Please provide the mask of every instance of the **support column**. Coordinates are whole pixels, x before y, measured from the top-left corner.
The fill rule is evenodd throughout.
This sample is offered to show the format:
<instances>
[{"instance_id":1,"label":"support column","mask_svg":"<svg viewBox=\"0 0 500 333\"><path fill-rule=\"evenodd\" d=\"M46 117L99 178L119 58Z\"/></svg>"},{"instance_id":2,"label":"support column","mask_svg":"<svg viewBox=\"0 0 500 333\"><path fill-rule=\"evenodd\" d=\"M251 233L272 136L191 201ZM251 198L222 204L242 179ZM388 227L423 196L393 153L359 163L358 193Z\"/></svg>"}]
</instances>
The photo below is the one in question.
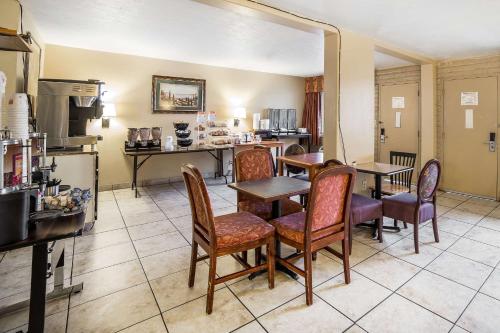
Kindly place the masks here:
<instances>
[{"instance_id":1,"label":"support column","mask_svg":"<svg viewBox=\"0 0 500 333\"><path fill-rule=\"evenodd\" d=\"M324 135L323 139L324 155L325 160L338 157L337 147L338 137L338 112L339 88L338 84L339 80L339 36L335 33L325 31L324 36L324 130L323 128Z\"/></svg>"},{"instance_id":2,"label":"support column","mask_svg":"<svg viewBox=\"0 0 500 333\"><path fill-rule=\"evenodd\" d=\"M432 64L421 65L420 104L421 115L420 116L420 129L419 133L420 145L420 168L422 168L427 161L435 157L435 134L436 128L435 124L436 94L436 67Z\"/></svg>"}]
</instances>

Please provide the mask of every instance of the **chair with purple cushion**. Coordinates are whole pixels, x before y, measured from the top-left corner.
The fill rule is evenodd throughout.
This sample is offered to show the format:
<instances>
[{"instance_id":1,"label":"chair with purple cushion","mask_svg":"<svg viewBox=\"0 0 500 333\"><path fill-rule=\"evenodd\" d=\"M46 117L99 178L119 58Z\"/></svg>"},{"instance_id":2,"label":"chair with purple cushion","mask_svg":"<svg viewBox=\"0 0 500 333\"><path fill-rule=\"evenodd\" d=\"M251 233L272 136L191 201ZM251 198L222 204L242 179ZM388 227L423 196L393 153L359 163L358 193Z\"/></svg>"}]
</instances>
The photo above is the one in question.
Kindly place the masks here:
<instances>
[{"instance_id":1,"label":"chair with purple cushion","mask_svg":"<svg viewBox=\"0 0 500 333\"><path fill-rule=\"evenodd\" d=\"M417 190L417 196L409 193L404 193L382 198L383 206L384 216L409 223L414 225L414 236L415 252L419 254L419 245L418 240L419 230L418 225L432 219L435 242L439 242L439 238L437 226L436 205L436 194L440 178L441 170L441 166L438 160L432 159L427 162L423 168L418 179Z\"/></svg>"},{"instance_id":2,"label":"chair with purple cushion","mask_svg":"<svg viewBox=\"0 0 500 333\"><path fill-rule=\"evenodd\" d=\"M378 239L381 244L383 241L382 229L383 225L383 206L381 201L358 194L353 193L352 195L350 211L349 238L349 249L352 254L352 227L362 223L374 220L378 231ZM336 159L332 159L324 162L324 167L335 165L344 165L342 162Z\"/></svg>"}]
</instances>

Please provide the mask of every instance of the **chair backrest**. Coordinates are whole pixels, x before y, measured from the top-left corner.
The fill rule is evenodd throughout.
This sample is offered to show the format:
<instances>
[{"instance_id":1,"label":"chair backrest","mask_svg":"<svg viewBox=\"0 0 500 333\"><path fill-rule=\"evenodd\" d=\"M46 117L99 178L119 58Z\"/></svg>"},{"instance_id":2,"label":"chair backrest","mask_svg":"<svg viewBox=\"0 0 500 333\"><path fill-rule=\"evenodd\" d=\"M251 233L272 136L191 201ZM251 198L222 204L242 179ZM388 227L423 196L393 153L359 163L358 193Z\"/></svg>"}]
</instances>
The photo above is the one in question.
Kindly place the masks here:
<instances>
[{"instance_id":1,"label":"chair backrest","mask_svg":"<svg viewBox=\"0 0 500 333\"><path fill-rule=\"evenodd\" d=\"M289 156L305 154L305 150L301 145L297 144L293 144L289 146L285 150L284 154L285 156ZM288 172L295 174L300 174L304 172L305 170L304 168L298 167L293 165L285 164Z\"/></svg>"},{"instance_id":2,"label":"chair backrest","mask_svg":"<svg viewBox=\"0 0 500 333\"><path fill-rule=\"evenodd\" d=\"M189 197L192 214L193 226L193 232L197 231L206 238L207 242L214 244L216 238L213 214L209 197L205 182L201 174L197 168L190 164L186 164L181 167L181 169Z\"/></svg>"},{"instance_id":3,"label":"chair backrest","mask_svg":"<svg viewBox=\"0 0 500 333\"><path fill-rule=\"evenodd\" d=\"M272 178L274 175L274 164L272 154L269 149L257 148L255 149L250 149L239 152L235 157L235 176L237 182Z\"/></svg>"},{"instance_id":4,"label":"chair backrest","mask_svg":"<svg viewBox=\"0 0 500 333\"><path fill-rule=\"evenodd\" d=\"M433 200L439 184L441 172L441 166L439 161L435 159L431 159L426 163L421 172L418 179L417 192L418 196L421 201L427 202Z\"/></svg>"},{"instance_id":5,"label":"chair backrest","mask_svg":"<svg viewBox=\"0 0 500 333\"><path fill-rule=\"evenodd\" d=\"M414 153L391 151L390 154L390 164L410 167L415 168L416 156L418 156ZM395 184L402 185L408 187L408 191L411 192L411 182L413 175L413 168L412 170L400 173L390 176L391 184Z\"/></svg>"},{"instance_id":6,"label":"chair backrest","mask_svg":"<svg viewBox=\"0 0 500 333\"><path fill-rule=\"evenodd\" d=\"M310 241L311 233L326 228L344 223L344 227L348 224L350 211L351 199L356 173L354 168L347 166L331 166L323 169L315 176L312 182L307 208L307 216L305 230L306 242Z\"/></svg>"},{"instance_id":7,"label":"chair backrest","mask_svg":"<svg viewBox=\"0 0 500 333\"><path fill-rule=\"evenodd\" d=\"M344 165L344 163L337 159L329 159L331 160L324 161L322 168L333 166L340 166Z\"/></svg>"}]
</instances>

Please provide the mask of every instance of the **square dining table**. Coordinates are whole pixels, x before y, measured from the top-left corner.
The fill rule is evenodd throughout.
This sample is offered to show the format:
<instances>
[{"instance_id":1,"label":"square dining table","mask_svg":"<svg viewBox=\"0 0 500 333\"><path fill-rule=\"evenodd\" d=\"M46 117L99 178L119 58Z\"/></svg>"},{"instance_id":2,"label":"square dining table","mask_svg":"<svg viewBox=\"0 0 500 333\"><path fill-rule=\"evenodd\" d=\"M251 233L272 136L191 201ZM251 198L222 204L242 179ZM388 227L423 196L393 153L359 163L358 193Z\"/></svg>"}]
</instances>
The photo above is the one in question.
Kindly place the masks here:
<instances>
[{"instance_id":1,"label":"square dining table","mask_svg":"<svg viewBox=\"0 0 500 333\"><path fill-rule=\"evenodd\" d=\"M376 162L370 162L353 165L351 166L361 173L371 174L374 175L375 181L375 199L381 199L382 195L382 178L400 173L407 172L413 170L412 167ZM281 156L277 158L278 162L278 171L280 176L282 176L284 171L284 165L289 164L307 169L309 174L310 182L324 162L324 156L322 152L316 152L318 153L313 153L285 156Z\"/></svg>"},{"instance_id":2,"label":"square dining table","mask_svg":"<svg viewBox=\"0 0 500 333\"><path fill-rule=\"evenodd\" d=\"M374 195L376 199L380 200L382 196L382 178L401 173L413 170L412 167L376 162L370 162L353 165L351 166L361 173L372 174L375 179ZM283 175L284 165L289 164L299 167L305 168L309 174L309 179L311 182L315 175L323 164L324 160L324 156L322 152L313 153L285 156L281 156L277 158L278 162L278 171L280 176ZM382 228L391 230L400 231L400 228L396 226L387 226L385 224ZM362 223L357 226L372 226L374 234L376 231L373 224Z\"/></svg>"},{"instance_id":3,"label":"square dining table","mask_svg":"<svg viewBox=\"0 0 500 333\"><path fill-rule=\"evenodd\" d=\"M232 183L227 186L233 189L248 196L252 196L261 201L272 204L272 217L273 219L281 217L281 199L289 198L298 195L309 193L311 182L289 177L274 177L267 179ZM276 265L276 269L284 272L295 279L299 278L296 274L283 266L277 263ZM278 241L276 243L276 256L281 257L281 247Z\"/></svg>"}]
</instances>

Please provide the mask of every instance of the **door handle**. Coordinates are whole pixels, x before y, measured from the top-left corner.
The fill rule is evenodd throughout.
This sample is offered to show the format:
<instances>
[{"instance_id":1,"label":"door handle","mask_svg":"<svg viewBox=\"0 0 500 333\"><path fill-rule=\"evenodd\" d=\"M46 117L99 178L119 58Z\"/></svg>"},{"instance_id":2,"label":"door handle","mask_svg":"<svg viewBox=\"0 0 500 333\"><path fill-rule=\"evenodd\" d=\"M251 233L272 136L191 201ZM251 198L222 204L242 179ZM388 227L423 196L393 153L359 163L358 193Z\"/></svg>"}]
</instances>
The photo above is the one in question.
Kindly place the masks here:
<instances>
[{"instance_id":1,"label":"door handle","mask_svg":"<svg viewBox=\"0 0 500 333\"><path fill-rule=\"evenodd\" d=\"M380 128L380 141L381 143L385 143L385 140L389 137L385 135L385 128Z\"/></svg>"},{"instance_id":2,"label":"door handle","mask_svg":"<svg viewBox=\"0 0 500 333\"><path fill-rule=\"evenodd\" d=\"M486 142L486 144L488 144L490 153L491 152L495 152L496 150L496 133L494 132L490 132L489 135L489 141Z\"/></svg>"}]
</instances>

